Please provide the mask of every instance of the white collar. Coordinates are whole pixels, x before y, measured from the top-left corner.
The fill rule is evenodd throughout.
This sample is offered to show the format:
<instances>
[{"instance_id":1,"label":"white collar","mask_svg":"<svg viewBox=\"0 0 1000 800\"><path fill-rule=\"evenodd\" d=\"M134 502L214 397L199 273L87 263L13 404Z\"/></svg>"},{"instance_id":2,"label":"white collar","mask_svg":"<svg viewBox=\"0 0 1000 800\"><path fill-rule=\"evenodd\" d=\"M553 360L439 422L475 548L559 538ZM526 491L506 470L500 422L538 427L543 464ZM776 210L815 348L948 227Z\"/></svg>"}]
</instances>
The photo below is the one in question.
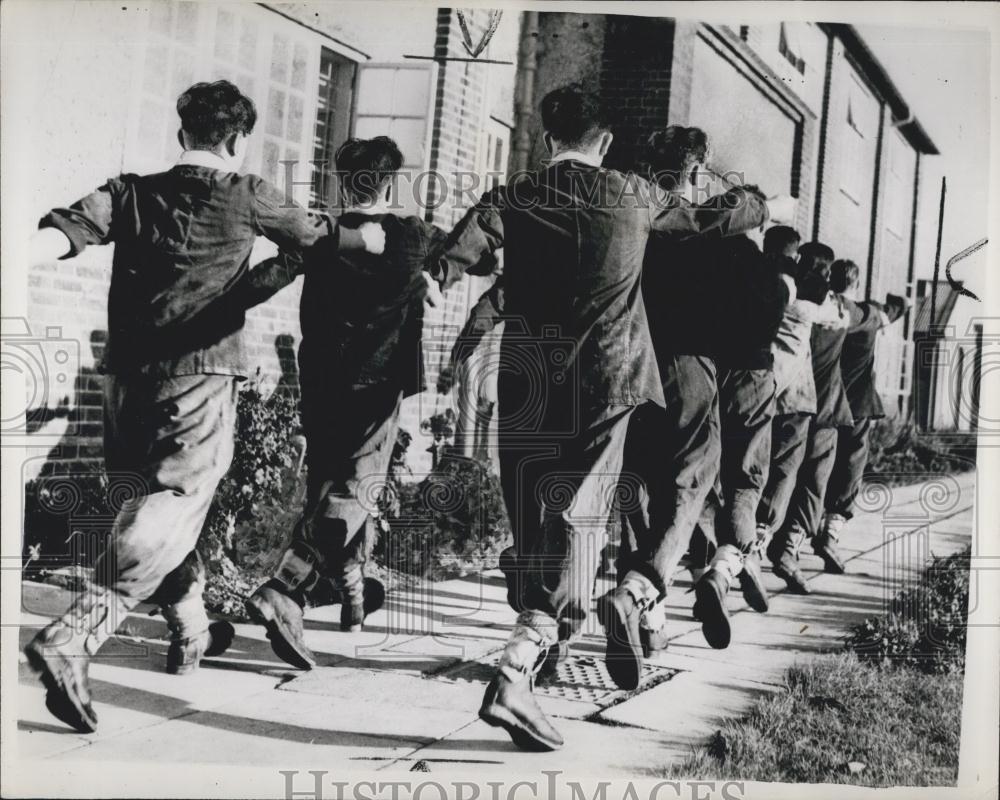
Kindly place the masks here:
<instances>
[{"instance_id":1,"label":"white collar","mask_svg":"<svg viewBox=\"0 0 1000 800\"><path fill-rule=\"evenodd\" d=\"M181 154L174 166L194 166L214 169L222 171L231 172L231 168L225 159L213 152L205 150L185 150Z\"/></svg>"},{"instance_id":2,"label":"white collar","mask_svg":"<svg viewBox=\"0 0 1000 800\"><path fill-rule=\"evenodd\" d=\"M575 150L570 149L562 151L548 160L550 165L561 161L572 160L580 162L596 168L600 168L602 164L602 160L592 155Z\"/></svg>"}]
</instances>

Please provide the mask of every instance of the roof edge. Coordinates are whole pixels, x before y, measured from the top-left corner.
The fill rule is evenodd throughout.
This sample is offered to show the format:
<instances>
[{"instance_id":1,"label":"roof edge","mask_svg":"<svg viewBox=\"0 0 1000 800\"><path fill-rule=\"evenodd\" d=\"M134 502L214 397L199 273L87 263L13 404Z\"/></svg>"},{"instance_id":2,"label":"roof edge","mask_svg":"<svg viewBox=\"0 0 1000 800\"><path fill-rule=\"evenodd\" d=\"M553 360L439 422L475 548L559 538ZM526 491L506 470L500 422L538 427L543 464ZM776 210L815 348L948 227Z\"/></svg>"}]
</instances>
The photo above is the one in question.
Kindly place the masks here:
<instances>
[{"instance_id":1,"label":"roof edge","mask_svg":"<svg viewBox=\"0 0 1000 800\"><path fill-rule=\"evenodd\" d=\"M906 139L918 152L928 155L938 155L939 151L919 121L912 112L882 64L868 46L854 26L840 23L819 23L819 27L829 35L840 39L849 53L872 82L892 111L895 125Z\"/></svg>"}]
</instances>

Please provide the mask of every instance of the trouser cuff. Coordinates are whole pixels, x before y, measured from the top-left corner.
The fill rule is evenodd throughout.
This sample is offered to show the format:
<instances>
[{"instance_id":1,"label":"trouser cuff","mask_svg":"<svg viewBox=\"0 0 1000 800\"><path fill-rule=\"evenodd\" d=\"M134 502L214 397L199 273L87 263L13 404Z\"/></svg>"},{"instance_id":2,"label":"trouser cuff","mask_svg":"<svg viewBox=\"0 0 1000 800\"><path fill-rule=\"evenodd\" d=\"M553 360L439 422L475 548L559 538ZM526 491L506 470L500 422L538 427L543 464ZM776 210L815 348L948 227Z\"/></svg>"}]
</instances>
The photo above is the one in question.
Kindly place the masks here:
<instances>
[{"instance_id":1,"label":"trouser cuff","mask_svg":"<svg viewBox=\"0 0 1000 800\"><path fill-rule=\"evenodd\" d=\"M202 597L198 595L186 598L175 604L168 605L161 608L162 613L167 623L173 641L181 641L198 637L207 632L209 627L209 621Z\"/></svg>"}]
</instances>

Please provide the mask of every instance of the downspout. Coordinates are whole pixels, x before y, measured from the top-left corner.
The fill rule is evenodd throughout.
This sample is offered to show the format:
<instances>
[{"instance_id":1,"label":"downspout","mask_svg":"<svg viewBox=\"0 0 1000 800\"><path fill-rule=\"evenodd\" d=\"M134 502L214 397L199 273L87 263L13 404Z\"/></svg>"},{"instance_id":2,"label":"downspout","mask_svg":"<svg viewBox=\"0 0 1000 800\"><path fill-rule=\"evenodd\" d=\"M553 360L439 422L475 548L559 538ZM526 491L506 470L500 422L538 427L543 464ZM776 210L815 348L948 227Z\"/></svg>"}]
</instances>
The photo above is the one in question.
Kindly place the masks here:
<instances>
[{"instance_id":1,"label":"downspout","mask_svg":"<svg viewBox=\"0 0 1000 800\"><path fill-rule=\"evenodd\" d=\"M918 149L915 154L915 169L913 187L913 199L911 217L911 230L906 287L907 310L904 316L903 327L903 342L914 341L911 328L912 308L914 301L914 279L916 238L920 183L921 154ZM905 416L910 417L914 410L914 382L919 380L917 345L914 343L911 349L912 356L912 362L909 366L911 373L910 393L905 400Z\"/></svg>"},{"instance_id":2,"label":"downspout","mask_svg":"<svg viewBox=\"0 0 1000 800\"><path fill-rule=\"evenodd\" d=\"M825 161L832 78L832 72L834 48L834 33L828 32L828 37L824 79L824 88L821 112L814 197L814 214L812 236L813 241L819 240L821 215L823 180Z\"/></svg>"},{"instance_id":3,"label":"downspout","mask_svg":"<svg viewBox=\"0 0 1000 800\"><path fill-rule=\"evenodd\" d=\"M870 301L873 281L875 249L878 236L878 214L884 134L884 127L886 112L886 105L883 100L880 104L880 116L876 143L875 164L872 199L871 219L865 294L865 299Z\"/></svg>"},{"instance_id":4,"label":"downspout","mask_svg":"<svg viewBox=\"0 0 1000 800\"><path fill-rule=\"evenodd\" d=\"M509 175L527 170L532 146L530 129L534 114L534 100L537 66L537 48L539 24L539 12L522 12L521 31L515 89L515 131L509 166Z\"/></svg>"}]
</instances>

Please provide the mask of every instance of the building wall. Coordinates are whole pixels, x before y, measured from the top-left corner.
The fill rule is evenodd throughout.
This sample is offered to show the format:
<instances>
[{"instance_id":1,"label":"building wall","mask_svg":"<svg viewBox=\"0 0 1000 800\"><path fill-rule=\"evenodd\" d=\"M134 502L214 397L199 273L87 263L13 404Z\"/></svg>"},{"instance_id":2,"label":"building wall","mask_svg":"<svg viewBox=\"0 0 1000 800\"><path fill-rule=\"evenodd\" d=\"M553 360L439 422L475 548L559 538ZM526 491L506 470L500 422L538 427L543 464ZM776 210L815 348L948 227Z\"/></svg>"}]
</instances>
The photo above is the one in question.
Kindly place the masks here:
<instances>
[{"instance_id":1,"label":"building wall","mask_svg":"<svg viewBox=\"0 0 1000 800\"><path fill-rule=\"evenodd\" d=\"M166 2L120 4L52 1L25 15L24 35L14 63L25 79L35 81L31 148L23 157L40 166L22 196L36 220L51 207L68 204L120 172L150 172L169 168L179 153L174 105L178 93L196 80L232 79L255 100L260 116L244 169L269 178L303 204L309 204L320 60L324 47L359 65L352 115L360 136L387 133L398 137L409 158L422 169L482 171L481 152L489 129L493 154L506 129L508 153L515 66L448 65L439 71L433 62L403 59L403 55L463 55L455 15L427 6L393 6L392 14L372 14L372 4L277 3L273 4ZM28 334L68 339L79 356L67 387L44 399L54 413L34 408L41 440L57 445L31 468L63 469L81 459L101 461L101 379L97 373L106 327L106 302L112 247L92 247L75 260L35 266L28 274ZM300 281L249 313L246 333L251 357L266 384L295 381ZM445 308L428 316L428 339L454 339L469 304L485 286L466 281L449 294ZM519 27L517 14L508 14L483 57L515 62ZM415 434L421 420L448 401L431 396L407 407L406 423ZM448 228L461 212L459 198L448 195L433 215L433 221ZM427 99L425 115L404 113L418 87ZM358 105L359 96L390 101L389 110ZM474 36L486 25L485 12L470 13ZM376 83L387 77L394 81L392 92L376 91ZM433 383L439 362L428 355L429 378Z\"/></svg>"},{"instance_id":2,"label":"building wall","mask_svg":"<svg viewBox=\"0 0 1000 800\"><path fill-rule=\"evenodd\" d=\"M839 258L847 258L856 262L861 269L862 286L868 281L868 254L871 237L875 164L881 104L845 56L842 43L835 39L829 99L826 147L824 159L821 214L819 224L818 238L832 247Z\"/></svg>"}]
</instances>

